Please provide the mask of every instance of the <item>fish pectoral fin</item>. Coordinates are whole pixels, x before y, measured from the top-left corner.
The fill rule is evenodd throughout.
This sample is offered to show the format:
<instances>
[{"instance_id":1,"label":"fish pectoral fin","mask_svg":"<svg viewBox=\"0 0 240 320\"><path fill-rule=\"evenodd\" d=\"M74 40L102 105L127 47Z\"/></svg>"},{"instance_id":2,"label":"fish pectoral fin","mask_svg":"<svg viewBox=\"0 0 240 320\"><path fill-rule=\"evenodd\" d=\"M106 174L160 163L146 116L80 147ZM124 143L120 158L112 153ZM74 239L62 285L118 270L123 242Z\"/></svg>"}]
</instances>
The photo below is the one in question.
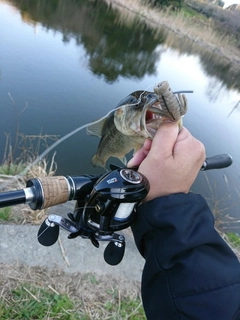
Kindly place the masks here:
<instances>
[{"instance_id":1,"label":"fish pectoral fin","mask_svg":"<svg viewBox=\"0 0 240 320\"><path fill-rule=\"evenodd\" d=\"M106 121L106 118L103 119L98 121L96 121L92 124L90 124L90 125L86 127L86 131L87 135L91 135L96 136L101 138L102 134L102 130L104 125Z\"/></svg>"},{"instance_id":2,"label":"fish pectoral fin","mask_svg":"<svg viewBox=\"0 0 240 320\"><path fill-rule=\"evenodd\" d=\"M105 168L106 164L106 161L103 160L99 158L100 157L96 154L95 154L92 159L91 162L92 166L95 167L100 167Z\"/></svg>"},{"instance_id":3,"label":"fish pectoral fin","mask_svg":"<svg viewBox=\"0 0 240 320\"><path fill-rule=\"evenodd\" d=\"M124 156L118 159L126 166L127 164L127 158Z\"/></svg>"}]
</instances>

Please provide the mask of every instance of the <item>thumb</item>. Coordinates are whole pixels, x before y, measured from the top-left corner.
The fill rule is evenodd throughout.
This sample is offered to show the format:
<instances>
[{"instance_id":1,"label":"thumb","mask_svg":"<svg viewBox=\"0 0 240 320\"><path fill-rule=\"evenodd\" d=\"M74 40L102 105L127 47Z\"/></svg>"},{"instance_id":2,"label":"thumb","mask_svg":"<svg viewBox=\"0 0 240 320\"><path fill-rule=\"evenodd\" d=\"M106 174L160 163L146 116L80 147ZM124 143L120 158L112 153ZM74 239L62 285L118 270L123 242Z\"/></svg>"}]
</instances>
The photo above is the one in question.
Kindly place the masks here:
<instances>
[{"instance_id":1,"label":"thumb","mask_svg":"<svg viewBox=\"0 0 240 320\"><path fill-rule=\"evenodd\" d=\"M144 159L145 159L148 154L151 147L152 141L148 139L146 140L145 140L144 144L134 155L132 159L131 158L127 165L128 168L139 166Z\"/></svg>"},{"instance_id":2,"label":"thumb","mask_svg":"<svg viewBox=\"0 0 240 320\"><path fill-rule=\"evenodd\" d=\"M161 124L159 128L156 133L152 143L151 150L150 149L151 156L157 156L160 160L160 158L165 159L170 157L173 156L173 151L179 132L179 128L177 123L173 122L167 122L162 124Z\"/></svg>"}]
</instances>

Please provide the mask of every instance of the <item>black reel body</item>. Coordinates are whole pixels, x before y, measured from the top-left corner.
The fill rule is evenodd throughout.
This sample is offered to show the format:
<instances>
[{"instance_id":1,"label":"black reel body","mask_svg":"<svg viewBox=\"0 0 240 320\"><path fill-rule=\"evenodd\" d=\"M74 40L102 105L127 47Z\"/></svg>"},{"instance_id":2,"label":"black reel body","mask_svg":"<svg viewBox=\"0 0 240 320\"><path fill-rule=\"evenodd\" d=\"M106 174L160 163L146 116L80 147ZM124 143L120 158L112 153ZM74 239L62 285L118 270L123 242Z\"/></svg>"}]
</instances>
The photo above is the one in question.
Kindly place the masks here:
<instances>
[{"instance_id":1,"label":"black reel body","mask_svg":"<svg viewBox=\"0 0 240 320\"><path fill-rule=\"evenodd\" d=\"M88 200L87 200L82 214L84 223L92 229L105 233L110 233L117 230L121 230L127 228L131 223L134 218L135 207L147 194L149 190L149 185L147 180L144 176L133 170L125 168L127 169L119 169L105 175L98 180L91 193Z\"/></svg>"},{"instance_id":2,"label":"black reel body","mask_svg":"<svg viewBox=\"0 0 240 320\"><path fill-rule=\"evenodd\" d=\"M136 207L143 198L145 198L149 190L149 184L147 179L141 174L132 169L124 168L119 168L100 177L94 185L90 194L85 196L85 200L80 197L77 201L74 212L67 215L71 220L55 215L51 215L47 218L39 229L38 238L39 242L46 246L52 245L57 241L59 226L70 232L68 238L74 238L78 236L90 239L94 246L99 247L99 241L110 241L104 252L104 260L111 265L115 265L121 262L124 254L125 246L125 236L114 233L115 231L124 229L130 226L135 217Z\"/></svg>"}]
</instances>

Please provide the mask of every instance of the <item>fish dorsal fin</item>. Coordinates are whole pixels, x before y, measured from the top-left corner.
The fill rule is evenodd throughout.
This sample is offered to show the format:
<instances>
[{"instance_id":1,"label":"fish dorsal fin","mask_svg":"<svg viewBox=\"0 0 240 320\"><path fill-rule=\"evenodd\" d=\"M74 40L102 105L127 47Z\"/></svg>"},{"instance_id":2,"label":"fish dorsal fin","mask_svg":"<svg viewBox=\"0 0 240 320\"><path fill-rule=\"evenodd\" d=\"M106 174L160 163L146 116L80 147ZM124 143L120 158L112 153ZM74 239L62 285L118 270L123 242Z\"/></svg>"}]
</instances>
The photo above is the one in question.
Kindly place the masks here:
<instances>
[{"instance_id":1,"label":"fish dorsal fin","mask_svg":"<svg viewBox=\"0 0 240 320\"><path fill-rule=\"evenodd\" d=\"M96 136L101 138L102 134L103 127L105 123L107 118L105 118L100 121L96 123L92 124L91 123L88 127L87 125L86 131L87 135L91 135Z\"/></svg>"}]
</instances>

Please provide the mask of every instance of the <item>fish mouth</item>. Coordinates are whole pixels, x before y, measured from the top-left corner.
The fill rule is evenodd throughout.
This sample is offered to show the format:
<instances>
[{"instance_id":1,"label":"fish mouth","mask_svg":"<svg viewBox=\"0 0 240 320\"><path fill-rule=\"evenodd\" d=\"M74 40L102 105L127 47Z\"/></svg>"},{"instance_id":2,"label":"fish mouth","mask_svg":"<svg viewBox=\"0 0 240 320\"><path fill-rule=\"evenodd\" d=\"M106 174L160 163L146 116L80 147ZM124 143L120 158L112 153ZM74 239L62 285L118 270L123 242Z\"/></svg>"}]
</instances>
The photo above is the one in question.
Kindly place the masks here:
<instances>
[{"instance_id":1,"label":"fish mouth","mask_svg":"<svg viewBox=\"0 0 240 320\"><path fill-rule=\"evenodd\" d=\"M145 118L146 124L150 123L156 120L157 119L162 118L162 117L158 111L158 109L156 108L151 108L147 110L146 109Z\"/></svg>"},{"instance_id":2,"label":"fish mouth","mask_svg":"<svg viewBox=\"0 0 240 320\"><path fill-rule=\"evenodd\" d=\"M153 139L154 136L157 130L161 123L163 123L166 119L166 117L164 117L161 106L159 102L153 104L155 105L151 105L147 107L146 107L143 119L143 124L144 128L148 135L148 138ZM168 121L170 120L169 118Z\"/></svg>"}]
</instances>

